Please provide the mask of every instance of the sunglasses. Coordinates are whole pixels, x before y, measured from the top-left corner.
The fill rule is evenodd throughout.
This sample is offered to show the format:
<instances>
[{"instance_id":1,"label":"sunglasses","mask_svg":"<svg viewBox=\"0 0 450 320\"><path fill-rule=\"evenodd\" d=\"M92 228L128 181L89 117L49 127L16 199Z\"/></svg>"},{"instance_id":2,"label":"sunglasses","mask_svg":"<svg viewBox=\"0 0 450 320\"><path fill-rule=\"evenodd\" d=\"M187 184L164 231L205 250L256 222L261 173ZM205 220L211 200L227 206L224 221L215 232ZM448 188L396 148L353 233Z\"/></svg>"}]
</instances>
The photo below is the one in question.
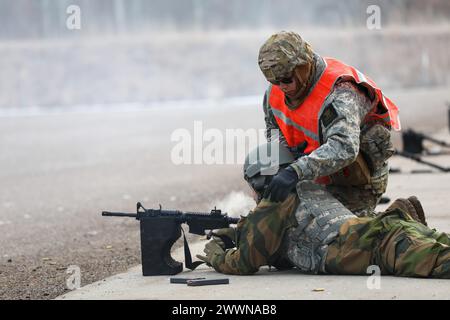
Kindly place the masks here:
<instances>
[{"instance_id":1,"label":"sunglasses","mask_svg":"<svg viewBox=\"0 0 450 320\"><path fill-rule=\"evenodd\" d=\"M289 84L293 82L294 80L294 78L292 77L288 78L283 78L279 80L275 80L269 81L273 84L276 85L280 85L280 83L287 84Z\"/></svg>"}]
</instances>

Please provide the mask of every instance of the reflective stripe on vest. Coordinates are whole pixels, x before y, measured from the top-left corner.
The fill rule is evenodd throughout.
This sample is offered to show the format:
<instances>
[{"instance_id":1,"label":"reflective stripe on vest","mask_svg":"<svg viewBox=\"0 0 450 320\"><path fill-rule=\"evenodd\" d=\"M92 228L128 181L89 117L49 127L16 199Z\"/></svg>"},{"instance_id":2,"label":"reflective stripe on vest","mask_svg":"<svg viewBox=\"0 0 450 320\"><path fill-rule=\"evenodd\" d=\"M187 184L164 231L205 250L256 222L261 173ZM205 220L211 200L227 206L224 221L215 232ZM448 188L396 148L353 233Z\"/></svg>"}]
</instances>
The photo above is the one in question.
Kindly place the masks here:
<instances>
[{"instance_id":1,"label":"reflective stripe on vest","mask_svg":"<svg viewBox=\"0 0 450 320\"><path fill-rule=\"evenodd\" d=\"M378 103L374 103L374 109L370 111L364 120L364 124L371 121L381 121L396 130L400 130L400 122L398 116L398 108L392 101L387 98L373 81L356 69L332 58L323 58L327 66L311 92L300 106L294 110L289 109L285 102L285 97L283 92L278 86L274 85L270 88L269 101L269 105L282 132L289 146L294 147L306 141L308 143L305 153L309 154L320 146L319 135L319 118L322 112L325 107L324 103L326 99L331 93L335 84L338 79L351 80L366 87L371 95ZM385 111L381 113L377 112L377 106L381 106Z\"/></svg>"}]
</instances>

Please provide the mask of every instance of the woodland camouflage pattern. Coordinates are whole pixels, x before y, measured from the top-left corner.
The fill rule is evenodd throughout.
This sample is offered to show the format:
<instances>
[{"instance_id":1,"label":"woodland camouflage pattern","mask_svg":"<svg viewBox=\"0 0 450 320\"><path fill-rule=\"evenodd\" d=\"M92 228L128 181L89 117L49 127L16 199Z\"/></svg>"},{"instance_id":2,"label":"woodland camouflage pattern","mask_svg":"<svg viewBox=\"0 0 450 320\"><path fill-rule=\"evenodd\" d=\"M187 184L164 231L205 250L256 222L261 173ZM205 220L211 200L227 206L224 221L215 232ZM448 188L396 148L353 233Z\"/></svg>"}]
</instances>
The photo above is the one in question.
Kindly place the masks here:
<instances>
[{"instance_id":1,"label":"woodland camouflage pattern","mask_svg":"<svg viewBox=\"0 0 450 320\"><path fill-rule=\"evenodd\" d=\"M382 273L399 276L450 278L450 239L447 234L437 232L414 220L405 212L399 209L393 209L380 214L374 218L368 217L357 217L348 219L340 228L338 237L329 244L325 262L325 273L332 274L365 274L369 265L378 265ZM287 263L284 249L287 245L287 231L296 227L295 208L299 202L296 196L290 195L284 203L273 203L263 200L247 218L243 218L239 223L237 229L238 236L237 248L227 250L222 255L214 257L211 264L218 272L230 274L253 274L263 265L277 265L284 261L283 267L292 267L292 264Z\"/></svg>"},{"instance_id":2,"label":"woodland camouflage pattern","mask_svg":"<svg viewBox=\"0 0 450 320\"><path fill-rule=\"evenodd\" d=\"M382 274L401 276L416 277L450 278L450 238L447 234L437 232L414 220L407 214L399 209L393 209L385 212L374 218L363 217L350 219L340 227L340 236L329 246L325 266L327 273L336 274L367 274L367 267L371 265L379 266Z\"/></svg>"},{"instance_id":3,"label":"woodland camouflage pattern","mask_svg":"<svg viewBox=\"0 0 450 320\"><path fill-rule=\"evenodd\" d=\"M291 194L283 203L274 203L264 199L260 202L256 208L245 217L242 217L237 226L237 248L227 250L227 252L221 255L216 255L212 257L211 264L218 272L230 274L252 274L258 271L259 267L270 264L275 265L277 260L280 259L278 252L285 234L288 229L297 225L295 215L293 214L299 203L298 198L295 194Z\"/></svg>"}]
</instances>

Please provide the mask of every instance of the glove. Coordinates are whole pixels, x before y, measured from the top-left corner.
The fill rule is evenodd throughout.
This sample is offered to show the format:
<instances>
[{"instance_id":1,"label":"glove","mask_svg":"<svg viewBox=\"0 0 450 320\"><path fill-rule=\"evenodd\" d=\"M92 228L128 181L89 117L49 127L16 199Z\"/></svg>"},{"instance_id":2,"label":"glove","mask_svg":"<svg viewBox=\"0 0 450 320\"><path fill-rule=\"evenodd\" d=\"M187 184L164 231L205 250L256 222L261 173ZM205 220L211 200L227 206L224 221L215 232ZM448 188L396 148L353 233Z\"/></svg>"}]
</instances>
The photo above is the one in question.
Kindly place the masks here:
<instances>
[{"instance_id":1,"label":"glove","mask_svg":"<svg viewBox=\"0 0 450 320\"><path fill-rule=\"evenodd\" d=\"M212 230L208 236L208 240L212 235L213 240L221 246L224 250L236 246L236 229L232 227L228 227L230 228L224 228ZM231 244L229 245L226 244ZM229 246L232 245L231 247Z\"/></svg>"},{"instance_id":2,"label":"glove","mask_svg":"<svg viewBox=\"0 0 450 320\"><path fill-rule=\"evenodd\" d=\"M393 155L395 151L394 147L390 138L390 130L379 124L376 124L366 131L361 134L360 149L366 156L369 161L369 165L371 165L376 168L382 166L388 158L389 158Z\"/></svg>"},{"instance_id":3,"label":"glove","mask_svg":"<svg viewBox=\"0 0 450 320\"><path fill-rule=\"evenodd\" d=\"M264 193L263 197L267 199L270 194L270 201L275 202L281 202L285 200L291 191L296 185L299 180L299 178L295 170L289 165L287 168L280 170L280 172L272 178L272 180L267 188Z\"/></svg>"},{"instance_id":4,"label":"glove","mask_svg":"<svg viewBox=\"0 0 450 320\"><path fill-rule=\"evenodd\" d=\"M196 256L197 258L205 262L208 266L212 266L212 261L214 258L216 256L225 254L225 252L219 244L214 240L212 240L205 245L204 252L207 256L197 255Z\"/></svg>"}]
</instances>

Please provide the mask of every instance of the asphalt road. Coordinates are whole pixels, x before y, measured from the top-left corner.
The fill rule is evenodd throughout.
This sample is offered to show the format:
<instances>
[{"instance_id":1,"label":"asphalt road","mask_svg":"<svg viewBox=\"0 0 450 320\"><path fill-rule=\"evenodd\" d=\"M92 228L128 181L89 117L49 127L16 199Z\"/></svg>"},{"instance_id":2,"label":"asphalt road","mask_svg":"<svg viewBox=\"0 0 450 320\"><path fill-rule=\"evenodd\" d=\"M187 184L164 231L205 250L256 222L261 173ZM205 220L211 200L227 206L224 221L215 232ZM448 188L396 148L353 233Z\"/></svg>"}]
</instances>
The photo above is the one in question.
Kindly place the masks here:
<instances>
[{"instance_id":1,"label":"asphalt road","mask_svg":"<svg viewBox=\"0 0 450 320\"><path fill-rule=\"evenodd\" d=\"M52 115L0 117L0 299L50 299L66 292L67 266L78 265L83 273L83 285L99 280L138 264L140 260L138 224L133 219L105 218L100 216L101 210L134 211L137 200L149 207L155 207L160 204L167 208L189 210L208 210L234 190L248 192L248 188L241 177L241 165L174 165L170 155L175 142L171 141L171 135L176 129L185 128L192 132L194 121L202 121L204 128L243 128L263 128L263 115L259 106L233 106L215 105L208 108L203 107L138 110L125 112L69 113ZM434 89L413 89L401 92L392 92L391 97L402 107L403 123L430 132L447 126L445 102L449 88Z\"/></svg>"}]
</instances>

